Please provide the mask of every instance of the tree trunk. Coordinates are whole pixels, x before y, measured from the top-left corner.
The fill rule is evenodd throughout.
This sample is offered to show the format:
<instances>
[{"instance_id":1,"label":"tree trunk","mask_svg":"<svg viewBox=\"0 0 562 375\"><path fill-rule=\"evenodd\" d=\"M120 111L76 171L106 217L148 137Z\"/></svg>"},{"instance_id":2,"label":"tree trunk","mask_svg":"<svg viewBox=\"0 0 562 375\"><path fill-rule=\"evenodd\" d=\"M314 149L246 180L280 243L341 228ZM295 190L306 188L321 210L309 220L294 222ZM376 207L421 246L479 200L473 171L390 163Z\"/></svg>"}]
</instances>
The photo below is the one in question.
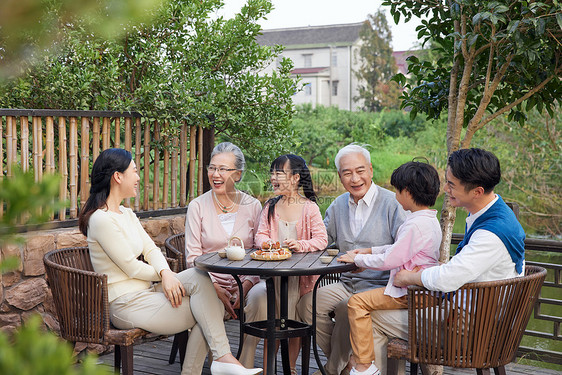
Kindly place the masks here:
<instances>
[{"instance_id":1,"label":"tree trunk","mask_svg":"<svg viewBox=\"0 0 562 375\"><path fill-rule=\"evenodd\" d=\"M440 248L440 255L439 260L442 264L449 260L450 252L450 246L453 232L453 228L456 216L456 208L451 206L449 199L447 195L445 195L441 212L441 218L440 222L443 236Z\"/></svg>"}]
</instances>

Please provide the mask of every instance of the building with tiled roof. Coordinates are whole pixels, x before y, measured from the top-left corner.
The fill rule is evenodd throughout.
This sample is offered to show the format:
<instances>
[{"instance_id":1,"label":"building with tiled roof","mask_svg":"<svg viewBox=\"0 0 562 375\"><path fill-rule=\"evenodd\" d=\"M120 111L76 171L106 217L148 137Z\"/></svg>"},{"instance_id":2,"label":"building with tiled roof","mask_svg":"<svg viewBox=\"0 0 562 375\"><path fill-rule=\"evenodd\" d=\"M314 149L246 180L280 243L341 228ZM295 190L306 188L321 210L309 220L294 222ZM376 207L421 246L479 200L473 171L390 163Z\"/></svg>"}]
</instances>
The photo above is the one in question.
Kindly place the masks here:
<instances>
[{"instance_id":1,"label":"building with tiled roof","mask_svg":"<svg viewBox=\"0 0 562 375\"><path fill-rule=\"evenodd\" d=\"M354 102L353 98L358 95L357 79L353 73L359 66L357 59L360 43L359 32L363 24L363 22L348 24L302 27L281 29L263 30L257 41L262 45L283 45L285 49L282 56L292 59L295 68L292 73L299 76L306 85L303 91L296 93L293 100L295 104L307 103L318 104L328 106L334 105L344 109L353 110L358 108L358 104Z\"/></svg>"}]
</instances>

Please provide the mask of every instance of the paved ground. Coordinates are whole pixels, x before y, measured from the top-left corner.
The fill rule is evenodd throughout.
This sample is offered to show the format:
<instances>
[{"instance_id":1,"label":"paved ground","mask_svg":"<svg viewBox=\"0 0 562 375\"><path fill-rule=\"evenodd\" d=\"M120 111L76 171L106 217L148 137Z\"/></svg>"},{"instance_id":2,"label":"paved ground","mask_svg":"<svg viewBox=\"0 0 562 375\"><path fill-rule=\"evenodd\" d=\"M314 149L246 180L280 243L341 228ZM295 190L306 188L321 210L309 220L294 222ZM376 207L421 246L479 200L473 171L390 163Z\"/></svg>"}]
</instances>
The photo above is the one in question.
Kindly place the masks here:
<instances>
[{"instance_id":1,"label":"paved ground","mask_svg":"<svg viewBox=\"0 0 562 375\"><path fill-rule=\"evenodd\" d=\"M179 355L176 363L172 365L168 364L168 359L172 345L173 337L136 345L134 349L134 374L140 374L163 375L178 375L181 371L179 363ZM549 375L562 374L562 371L551 370L513 363L506 366L506 371L508 375ZM238 346L238 328L237 321L227 321L226 326L233 353L236 353ZM475 370L465 369L457 369L445 367L444 374L448 375L459 374L476 374ZM110 365L113 365L113 353L100 357L100 362ZM263 347L259 344L256 356L256 366L261 366L262 353ZM311 369L310 374L318 370L312 354L310 365ZM205 365L203 375L211 375L207 364ZM278 374L282 374L282 366L278 360ZM300 365L297 368L300 374Z\"/></svg>"}]
</instances>

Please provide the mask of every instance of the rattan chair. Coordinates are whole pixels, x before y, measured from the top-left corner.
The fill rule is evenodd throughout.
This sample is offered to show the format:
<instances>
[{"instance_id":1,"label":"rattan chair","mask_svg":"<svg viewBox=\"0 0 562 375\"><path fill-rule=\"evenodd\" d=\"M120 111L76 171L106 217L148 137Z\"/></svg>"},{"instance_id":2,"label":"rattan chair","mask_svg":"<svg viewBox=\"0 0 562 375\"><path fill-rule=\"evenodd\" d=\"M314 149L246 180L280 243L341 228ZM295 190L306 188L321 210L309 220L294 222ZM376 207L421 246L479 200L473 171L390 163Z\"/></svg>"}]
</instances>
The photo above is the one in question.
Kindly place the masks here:
<instances>
[{"instance_id":1,"label":"rattan chair","mask_svg":"<svg viewBox=\"0 0 562 375\"><path fill-rule=\"evenodd\" d=\"M110 324L107 281L107 275L94 272L89 253L88 247L76 247L55 250L48 252L44 257L44 262L48 283L52 293L59 321L62 338L74 343L79 342L93 343L105 345L115 345L115 359L114 364L116 372L119 372L122 366L123 374L133 374L133 345L137 339L150 333L140 328L120 330ZM173 271L177 271L178 267L177 261L173 259L167 259Z\"/></svg>"},{"instance_id":2,"label":"rattan chair","mask_svg":"<svg viewBox=\"0 0 562 375\"><path fill-rule=\"evenodd\" d=\"M489 374L491 367L496 374L505 374L504 366L514 360L519 345L546 276L546 270L542 267L527 265L525 269L525 276L499 281L472 283L466 284L454 293L433 292L417 286L408 286L408 342L398 339L390 339L387 349L389 359L407 359L411 364L411 374L417 374L417 364L426 364L443 365L458 368L475 368L478 374ZM393 374L397 368L389 362L388 374Z\"/></svg>"},{"instance_id":3,"label":"rattan chair","mask_svg":"<svg viewBox=\"0 0 562 375\"><path fill-rule=\"evenodd\" d=\"M185 232L168 237L165 241L165 248L167 256L178 261L179 271L185 270L187 267L185 253ZM180 357L180 364L183 365L189 332L186 330L175 335L174 338L168 362L172 365L175 361L179 350Z\"/></svg>"}]
</instances>

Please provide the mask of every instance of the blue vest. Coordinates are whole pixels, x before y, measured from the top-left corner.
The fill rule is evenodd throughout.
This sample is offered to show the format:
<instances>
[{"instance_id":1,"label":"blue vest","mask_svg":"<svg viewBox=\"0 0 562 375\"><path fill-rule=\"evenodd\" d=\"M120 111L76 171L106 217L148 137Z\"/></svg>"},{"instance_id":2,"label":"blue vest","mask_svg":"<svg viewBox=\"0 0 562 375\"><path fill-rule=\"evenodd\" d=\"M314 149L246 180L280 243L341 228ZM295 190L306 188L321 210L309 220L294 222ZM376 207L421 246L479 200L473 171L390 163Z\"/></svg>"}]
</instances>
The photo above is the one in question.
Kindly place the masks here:
<instances>
[{"instance_id":1,"label":"blue vest","mask_svg":"<svg viewBox=\"0 0 562 375\"><path fill-rule=\"evenodd\" d=\"M469 230L465 232L463 240L459 243L456 253L459 253L465 245L469 242L472 235L477 229L483 229L491 232L498 236L508 250L512 260L515 264L517 273L521 273L524 259L524 246L525 234L513 211L506 205L502 198L498 194L498 199L486 212L476 219Z\"/></svg>"}]
</instances>

